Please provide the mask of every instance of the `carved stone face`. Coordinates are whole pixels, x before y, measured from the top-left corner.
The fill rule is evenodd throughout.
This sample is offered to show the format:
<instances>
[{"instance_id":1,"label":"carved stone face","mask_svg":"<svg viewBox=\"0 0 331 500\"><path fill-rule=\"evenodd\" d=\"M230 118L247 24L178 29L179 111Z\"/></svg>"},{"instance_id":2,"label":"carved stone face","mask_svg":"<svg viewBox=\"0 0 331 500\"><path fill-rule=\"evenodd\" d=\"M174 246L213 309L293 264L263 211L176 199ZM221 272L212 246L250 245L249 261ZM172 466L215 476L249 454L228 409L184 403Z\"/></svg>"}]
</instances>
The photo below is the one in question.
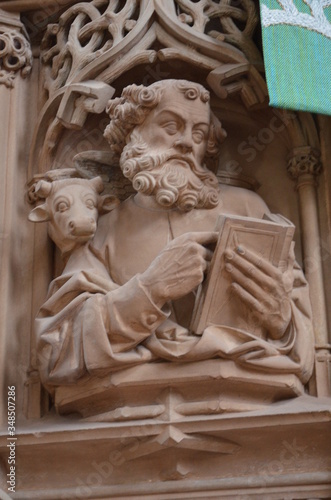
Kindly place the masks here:
<instances>
[{"instance_id":1,"label":"carved stone face","mask_svg":"<svg viewBox=\"0 0 331 500\"><path fill-rule=\"evenodd\" d=\"M94 235L96 230L99 213L105 213L112 210L120 202L113 195L105 195L101 196L100 193L104 188L100 176L89 180L85 179L76 179L56 180L51 183L43 180L38 183L37 190L45 199L44 204L40 205L33 209L29 215L29 220L33 222L49 222L48 229L49 236L63 253L70 252L77 247L89 241Z\"/></svg>"},{"instance_id":2,"label":"carved stone face","mask_svg":"<svg viewBox=\"0 0 331 500\"><path fill-rule=\"evenodd\" d=\"M197 164L201 165L203 161L206 150L210 124L210 110L209 103L203 103L199 97L193 100L186 98L183 93L174 88L166 88L162 100L149 114L143 123L136 129L139 133L142 139L151 149L160 153L166 151L173 150L175 157L187 157L195 160Z\"/></svg>"},{"instance_id":3,"label":"carved stone face","mask_svg":"<svg viewBox=\"0 0 331 500\"><path fill-rule=\"evenodd\" d=\"M164 89L161 100L157 106L149 112L143 123L133 130L120 158L120 165L124 175L132 181L133 188L139 193L153 197L159 206L170 208L176 207L184 211L189 211L195 208L213 208L219 203L218 188L218 181L214 174L208 170L204 163L204 159L208 143L210 124L210 110L209 103L204 102L195 93L188 90L185 94L172 85Z\"/></svg>"}]
</instances>

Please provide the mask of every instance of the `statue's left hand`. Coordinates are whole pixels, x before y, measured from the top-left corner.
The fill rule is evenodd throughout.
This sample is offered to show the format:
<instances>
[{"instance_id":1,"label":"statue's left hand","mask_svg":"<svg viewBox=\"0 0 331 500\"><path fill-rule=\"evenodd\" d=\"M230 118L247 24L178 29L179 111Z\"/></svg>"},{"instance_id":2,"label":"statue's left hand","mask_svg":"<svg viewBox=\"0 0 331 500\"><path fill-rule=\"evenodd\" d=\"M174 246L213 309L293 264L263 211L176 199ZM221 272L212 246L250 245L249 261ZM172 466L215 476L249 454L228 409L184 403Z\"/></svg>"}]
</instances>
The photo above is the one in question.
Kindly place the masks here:
<instances>
[{"instance_id":1,"label":"statue's left hand","mask_svg":"<svg viewBox=\"0 0 331 500\"><path fill-rule=\"evenodd\" d=\"M275 340L280 339L284 334L288 326L291 319L291 305L290 300L294 278L293 274L294 256L294 252L292 247L289 258L287 270L283 272L265 259L239 246L235 251L226 250L225 254L226 264L226 269L233 278L232 289L248 308L252 310L257 320L262 326L266 328L270 337Z\"/></svg>"}]
</instances>

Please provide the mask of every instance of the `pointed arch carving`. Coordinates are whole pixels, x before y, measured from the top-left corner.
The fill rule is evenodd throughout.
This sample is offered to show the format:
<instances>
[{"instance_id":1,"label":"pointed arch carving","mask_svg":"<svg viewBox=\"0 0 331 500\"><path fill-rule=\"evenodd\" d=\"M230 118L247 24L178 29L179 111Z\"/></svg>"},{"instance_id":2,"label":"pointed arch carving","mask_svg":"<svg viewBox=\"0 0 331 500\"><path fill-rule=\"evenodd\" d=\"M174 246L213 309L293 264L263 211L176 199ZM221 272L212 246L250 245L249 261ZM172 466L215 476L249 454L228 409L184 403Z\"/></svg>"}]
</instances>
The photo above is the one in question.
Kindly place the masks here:
<instances>
[{"instance_id":1,"label":"pointed arch carving","mask_svg":"<svg viewBox=\"0 0 331 500\"><path fill-rule=\"evenodd\" d=\"M93 0L89 2L75 3L64 12L57 23L49 25L41 46L42 69L47 98L36 131L30 159L30 174L50 169L61 133L67 128L82 127L85 122L75 123L64 119L61 112L63 99L68 100L69 93L76 106L83 106L86 112L86 95L94 91L90 90L80 96L71 90L73 85L82 84L88 89L90 81L103 82L106 95L111 95L111 83L132 68L144 64L149 65L156 62L181 61L204 72L210 87L220 99L237 94L248 109L267 104L266 84L260 72L262 68L262 58L252 39L252 34L258 18L253 0L244 0L240 8L232 6L230 0L219 2L208 0L197 2L190 0L165 1L161 0L122 1L116 0ZM94 99L97 104L88 108L87 112L99 112L101 104L97 95ZM245 27L240 29L237 25L238 20ZM213 23L217 29L208 30Z\"/></svg>"}]
</instances>

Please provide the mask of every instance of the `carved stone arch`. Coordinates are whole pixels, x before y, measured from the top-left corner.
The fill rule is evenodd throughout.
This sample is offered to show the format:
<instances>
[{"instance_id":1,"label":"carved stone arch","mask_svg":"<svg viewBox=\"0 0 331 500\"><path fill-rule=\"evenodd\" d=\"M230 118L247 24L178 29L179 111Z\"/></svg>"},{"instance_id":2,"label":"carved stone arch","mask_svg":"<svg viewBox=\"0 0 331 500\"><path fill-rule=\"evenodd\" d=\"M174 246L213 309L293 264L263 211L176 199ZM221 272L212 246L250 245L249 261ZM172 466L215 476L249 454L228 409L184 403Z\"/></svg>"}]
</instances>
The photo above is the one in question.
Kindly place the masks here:
<instances>
[{"instance_id":1,"label":"carved stone arch","mask_svg":"<svg viewBox=\"0 0 331 500\"><path fill-rule=\"evenodd\" d=\"M227 97L234 98L235 106L245 109L266 104L266 85L260 74L262 59L251 55L255 50L249 50L247 56L240 48L250 40L250 31L258 18L251 8L248 33L241 36L231 19L221 19L228 24L228 41L223 35L218 38L208 35L204 31L209 19L204 9L214 6L215 2L204 0L198 3L185 0L168 2L149 0L119 2L118 0L94 0L90 2L76 2L65 11L57 24L49 25L41 46L41 76L45 90L44 105L40 113L30 153L28 178L39 176L52 169L62 144L69 135L83 136L89 124L98 120L116 90L120 92L125 83L125 76L141 67L152 69L160 65L161 70L172 62L176 61L194 69L203 83L209 78L208 83L220 102L225 102ZM26 414L35 417L40 415L40 386L38 379L34 342L32 337L29 373L27 384L28 390ZM41 245L36 246L34 267L43 266L50 270L50 253ZM190 15L195 15L195 28L180 20L179 3L182 10L186 9L186 22ZM37 227L35 231L35 241L47 242L46 227ZM123 28L122 35L117 27L109 36L107 23L111 19ZM40 304L35 296L33 308L37 311ZM252 0L245 0L244 5L253 6ZM233 8L224 6L227 13L233 13ZM39 291L46 294L47 282ZM241 15L238 9L234 9L236 15ZM69 161L75 155L71 150ZM211 16L216 16L218 12L212 12Z\"/></svg>"},{"instance_id":2,"label":"carved stone arch","mask_svg":"<svg viewBox=\"0 0 331 500\"><path fill-rule=\"evenodd\" d=\"M119 407L100 418L77 423L76 418L59 420L50 412L44 420L39 418L49 403L41 386L33 337L27 335L30 323L24 315L18 338L25 341L20 346L24 361L14 364L14 370L23 372L19 380L25 381L24 411L27 418L38 418L35 422L20 421L18 430L20 489L19 495L27 498L126 497L133 496L175 498L233 497L240 493L251 498L281 497L285 495L329 497L330 476L328 472L330 412L329 401L317 398L281 402L253 412L239 401L238 409L243 413L234 414L221 393L208 403L208 418L204 413L207 407L198 401L188 404L174 393L142 409L144 417L156 419L157 423L135 420L141 409L124 406L122 389L129 381L118 372L114 379ZM267 187L258 188L262 198L267 189L279 191L285 185L282 195L294 205L303 198L300 231L306 222L303 261L314 258L315 270L305 269L312 291L316 339L316 387L310 387L310 394L328 395L327 368L330 345L327 340L319 250L316 245L319 239L316 185L316 177L320 170L319 134L313 114L273 110L266 105L266 90L261 63L255 61L255 48L249 42L252 24L241 35L232 16L222 16L222 33L215 31L220 19L215 8L241 4L250 9L251 0L141 0L139 6L144 9L144 23L128 23L129 32L113 46L96 54L66 82L46 95L32 145L28 178L38 174L39 179L65 157L72 163L73 151L63 149L63 144L75 137L81 137L105 117L105 101L129 83L143 83L144 76L148 76L147 84L166 77L162 74L169 68L180 78L179 63L186 69L196 68L196 77L187 72L188 79L201 80L212 92L212 108L230 130L228 142L224 143L225 157L219 173L221 182L237 182L236 173L243 187L254 187L245 174L252 173L263 182L269 176ZM13 296L12 315L20 317L19 309L24 299L25 309L33 317L43 301L54 274L53 254L44 224L30 229L30 240L24 236L25 219L9 218L7 226L19 235L14 246L7 245L8 252L20 257L25 268L15 289L24 288L25 271L30 277L28 294L7 295L6 302ZM12 148L5 175L19 167L23 180L20 187L12 182L13 201L6 195L4 202L11 208L19 197L21 215L25 217L21 195L26 174L25 155L31 140L20 141L26 132L27 112L15 105L14 121L20 126L13 130L14 141L3 141L4 149ZM270 120L276 117L279 131L257 158L248 163L242 153L234 154L239 147L247 153L249 138L270 127ZM206 372L202 366L203 384L192 369L187 375L193 390L204 396L219 377L219 366L215 364L215 371ZM60 4L80 16L80 6L85 3L85 13L91 6L135 4L130 0L55 0ZM44 75L33 70L34 82L17 102L30 101L29 109L37 103L38 76L43 81ZM3 0L2 4L18 9L28 4L34 8L52 4L54 0ZM0 461L4 464L8 457L8 435L2 435ZM245 396L245 386L240 380L235 388L240 397ZM262 376L259 371L253 382L261 394ZM11 360L7 349L2 352L5 368ZM21 81L16 81L12 95L17 96ZM288 160L288 171L296 181L296 188L285 172ZM83 389L83 397L93 388L88 383ZM47 49L56 57L57 51L52 44ZM105 386L101 378L100 406ZM147 72L158 68L161 74L155 76ZM150 377L151 384L159 380L153 372ZM237 143L230 140L232 132L237 133ZM2 94L2 108L7 112L4 102L7 96ZM143 386L141 392L148 395L148 386ZM204 17L208 13L214 16L211 21ZM286 395L296 388L286 387ZM174 414L175 424L168 422ZM97 32L93 40L101 40ZM164 412L166 420L158 419ZM60 175L70 175L63 169ZM6 339L13 333L8 329ZM276 186L280 177L283 184Z\"/></svg>"},{"instance_id":3,"label":"carved stone arch","mask_svg":"<svg viewBox=\"0 0 331 500\"><path fill-rule=\"evenodd\" d=\"M48 26L41 48L41 58L43 65L44 85L48 93L48 98L42 111L30 156L30 175L51 169L57 144L62 133L66 129L83 127L88 112L99 112L104 103L90 85L91 81L100 82L99 92L111 96L111 90L107 86L112 84L126 72L141 65L165 64L171 61L181 61L201 72L211 88L221 99L238 94L247 108L266 104L266 84L259 72L262 67L262 60L251 38L252 31L257 21L252 0L245 0L243 10L226 4L221 7L209 0L197 3L182 0L166 3L162 0L144 0L124 3L118 12L119 2L106 0L102 2L79 3L72 6L61 16L58 24ZM218 16L224 26L225 34L213 31L211 35L204 32L206 25ZM82 118L68 117L68 108L83 107ZM231 16L247 23L242 32L237 28ZM81 94L76 85L81 83ZM94 105L90 104L89 98L94 99Z\"/></svg>"},{"instance_id":4,"label":"carved stone arch","mask_svg":"<svg viewBox=\"0 0 331 500\"><path fill-rule=\"evenodd\" d=\"M104 111L108 100L126 84L130 74L135 73L135 83L152 83L158 79L182 76L174 64L179 63L193 69L202 84L209 86L216 109L224 107L232 110L237 126L241 127L240 119L253 122L256 127L264 128L263 121L259 122L259 110L267 111L267 94L261 57L251 38L256 19L252 10L253 2L249 0L242 1L247 26L240 32L233 19L242 16L240 9L231 7L230 2L223 2L221 6L209 0L194 2L190 0L177 0L169 3L164 0L144 0L140 2L94 1L88 3L82 2L69 7L61 17L58 24L49 26L42 45L41 59L43 66L43 76L48 95L36 130L30 157L29 178L52 169L59 150L68 134L79 134ZM291 113L291 119L285 120L286 126L283 136L288 140L288 153L299 147L311 148L315 152L319 150L318 133L312 116L307 113ZM240 170L220 167L219 176L220 181L254 189L259 185L237 162ZM205 32L209 22L218 15L224 32L218 34ZM108 40L105 32L109 21L117 22ZM146 72L158 68L160 75L154 75L146 82ZM325 318L325 311L316 305L316 317ZM322 282L320 278L312 287L320 291ZM326 342L325 333L318 343L323 346ZM303 238L303 246L307 246L307 238ZM285 180L285 162L282 176ZM326 332L325 322L322 329ZM170 67L172 71L165 75Z\"/></svg>"}]
</instances>

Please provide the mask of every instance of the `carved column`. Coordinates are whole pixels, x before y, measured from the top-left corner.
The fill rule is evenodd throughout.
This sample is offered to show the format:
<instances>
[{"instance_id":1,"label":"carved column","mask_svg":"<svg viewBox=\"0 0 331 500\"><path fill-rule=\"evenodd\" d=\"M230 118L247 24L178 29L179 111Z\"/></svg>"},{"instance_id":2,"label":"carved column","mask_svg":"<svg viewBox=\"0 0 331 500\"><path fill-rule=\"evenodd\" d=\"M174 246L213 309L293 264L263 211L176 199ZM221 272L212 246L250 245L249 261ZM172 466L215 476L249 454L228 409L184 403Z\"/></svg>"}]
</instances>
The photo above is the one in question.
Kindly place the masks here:
<instances>
[{"instance_id":1,"label":"carved column","mask_svg":"<svg viewBox=\"0 0 331 500\"><path fill-rule=\"evenodd\" d=\"M24 186L26 182L26 170L29 133L25 124L33 117L33 98L26 81L21 80L31 72L32 58L30 46L25 34L25 30L17 14L8 14L0 9L0 102L2 129L0 135L1 166L0 171L0 315L1 320L0 343L0 390L6 395L6 386L11 383L20 384L24 378L22 371L23 364L18 353L20 349L27 351L28 346L25 345L29 320L29 309L27 272L29 251L26 244L24 250L25 256L21 257L22 242L29 228L25 223L24 194ZM0 421L6 414L6 407L0 404ZM18 391L17 397L22 398L22 390ZM28 315L24 324L22 314Z\"/></svg>"},{"instance_id":2,"label":"carved column","mask_svg":"<svg viewBox=\"0 0 331 500\"><path fill-rule=\"evenodd\" d=\"M290 175L296 182L296 187L298 191L301 222L302 240L305 274L310 287L310 295L313 312L313 322L316 346L316 388L318 396L330 396L330 383L328 366L330 346L328 342L328 333L322 262L321 258L319 224L316 189L317 177L320 173L322 168L319 151L309 146L294 148L288 162L288 171Z\"/></svg>"},{"instance_id":3,"label":"carved column","mask_svg":"<svg viewBox=\"0 0 331 500\"><path fill-rule=\"evenodd\" d=\"M14 85L14 80L19 73L20 73L23 78L30 74L32 66L32 54L30 46L24 26L20 21L18 15L13 14L9 14L0 9L0 85L2 84L11 89Z\"/></svg>"}]
</instances>

